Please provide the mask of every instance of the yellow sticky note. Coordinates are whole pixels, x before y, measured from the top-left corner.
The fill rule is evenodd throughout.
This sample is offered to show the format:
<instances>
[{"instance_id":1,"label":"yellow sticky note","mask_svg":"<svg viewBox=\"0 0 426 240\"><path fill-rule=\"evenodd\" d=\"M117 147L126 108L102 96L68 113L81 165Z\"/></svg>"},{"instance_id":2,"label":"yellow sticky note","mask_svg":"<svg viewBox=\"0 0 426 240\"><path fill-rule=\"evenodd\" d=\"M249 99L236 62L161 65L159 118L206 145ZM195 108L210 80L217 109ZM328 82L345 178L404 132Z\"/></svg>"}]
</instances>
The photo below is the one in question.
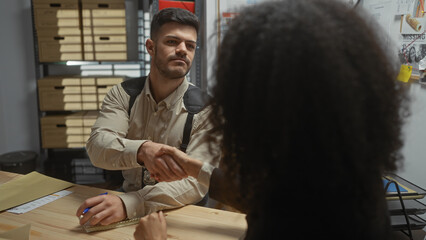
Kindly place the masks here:
<instances>
[{"instance_id":1,"label":"yellow sticky note","mask_svg":"<svg viewBox=\"0 0 426 240\"><path fill-rule=\"evenodd\" d=\"M411 76L412 72L412 66L406 65L401 65L400 71L397 77L397 80L404 82L408 82Z\"/></svg>"}]
</instances>

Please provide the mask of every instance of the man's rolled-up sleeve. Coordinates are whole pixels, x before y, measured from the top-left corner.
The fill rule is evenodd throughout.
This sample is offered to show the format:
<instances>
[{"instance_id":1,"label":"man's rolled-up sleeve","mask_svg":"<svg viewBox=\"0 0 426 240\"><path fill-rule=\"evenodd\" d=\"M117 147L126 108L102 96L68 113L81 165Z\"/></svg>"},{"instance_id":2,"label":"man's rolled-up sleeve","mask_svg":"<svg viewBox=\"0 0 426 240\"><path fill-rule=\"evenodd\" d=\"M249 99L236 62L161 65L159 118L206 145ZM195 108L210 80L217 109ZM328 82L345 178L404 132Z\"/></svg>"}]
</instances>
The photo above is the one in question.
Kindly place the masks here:
<instances>
[{"instance_id":1,"label":"man's rolled-up sleeve","mask_svg":"<svg viewBox=\"0 0 426 240\"><path fill-rule=\"evenodd\" d=\"M105 97L98 117L94 125L93 124L90 137L86 144L86 148L91 161L95 167L111 170L123 170L141 166L137 163L137 152L139 148L146 140L131 140L125 138L127 134L129 126L129 117L127 112L129 97L123 90L120 85L116 85L109 91Z\"/></svg>"}]
</instances>

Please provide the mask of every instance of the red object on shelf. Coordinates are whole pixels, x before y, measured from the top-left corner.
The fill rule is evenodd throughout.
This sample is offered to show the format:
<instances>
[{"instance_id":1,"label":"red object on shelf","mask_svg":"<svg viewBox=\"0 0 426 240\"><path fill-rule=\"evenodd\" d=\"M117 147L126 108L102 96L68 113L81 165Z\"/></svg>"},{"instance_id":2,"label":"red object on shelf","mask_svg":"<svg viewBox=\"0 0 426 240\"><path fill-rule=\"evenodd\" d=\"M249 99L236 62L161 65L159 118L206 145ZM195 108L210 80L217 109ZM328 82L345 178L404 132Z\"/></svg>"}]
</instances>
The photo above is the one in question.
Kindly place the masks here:
<instances>
[{"instance_id":1,"label":"red object on shelf","mask_svg":"<svg viewBox=\"0 0 426 240\"><path fill-rule=\"evenodd\" d=\"M161 10L165 8L180 8L185 9L195 14L195 4L194 2L182 1L174 1L160 0L159 3L159 10Z\"/></svg>"}]
</instances>

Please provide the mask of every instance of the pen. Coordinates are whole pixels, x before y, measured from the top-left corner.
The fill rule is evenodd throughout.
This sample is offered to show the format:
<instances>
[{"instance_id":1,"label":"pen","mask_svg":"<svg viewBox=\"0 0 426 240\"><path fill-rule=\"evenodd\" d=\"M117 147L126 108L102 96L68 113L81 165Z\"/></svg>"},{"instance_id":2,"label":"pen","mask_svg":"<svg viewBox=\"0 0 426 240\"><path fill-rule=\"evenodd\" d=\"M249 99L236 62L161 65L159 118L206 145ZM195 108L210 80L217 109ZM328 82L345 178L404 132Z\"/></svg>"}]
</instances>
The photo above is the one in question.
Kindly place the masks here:
<instances>
[{"instance_id":1,"label":"pen","mask_svg":"<svg viewBox=\"0 0 426 240\"><path fill-rule=\"evenodd\" d=\"M84 214L88 212L91 207L87 207L86 210L85 208L82 214ZM98 194L101 195L107 195L108 193L109 192L105 192L105 193Z\"/></svg>"}]
</instances>

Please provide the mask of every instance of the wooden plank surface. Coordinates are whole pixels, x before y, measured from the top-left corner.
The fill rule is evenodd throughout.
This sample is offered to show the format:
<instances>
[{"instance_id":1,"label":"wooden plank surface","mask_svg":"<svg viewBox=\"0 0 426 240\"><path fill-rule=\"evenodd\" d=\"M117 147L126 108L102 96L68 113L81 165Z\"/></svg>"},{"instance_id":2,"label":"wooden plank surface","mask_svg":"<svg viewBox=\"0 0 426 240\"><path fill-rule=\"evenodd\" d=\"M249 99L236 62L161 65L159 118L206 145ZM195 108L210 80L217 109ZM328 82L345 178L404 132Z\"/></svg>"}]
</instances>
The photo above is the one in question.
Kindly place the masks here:
<instances>
[{"instance_id":1,"label":"wooden plank surface","mask_svg":"<svg viewBox=\"0 0 426 240\"><path fill-rule=\"evenodd\" d=\"M100 232L87 233L79 226L78 219L75 215L78 206L86 199L107 191L111 194L120 194L120 193L103 189L90 187L81 185L76 185L65 190L73 191L71 194L26 213L18 215L4 211L0 213L0 232L6 231L31 223L30 239L56 240L79 239L134 239L133 234L135 229L135 225L118 228ZM167 211L167 215L168 239L200 239L204 240L213 239L237 239L244 234L246 227L245 215L237 213L215 209L190 205L183 208ZM0 184L20 176L17 174L0 171Z\"/></svg>"}]
</instances>

